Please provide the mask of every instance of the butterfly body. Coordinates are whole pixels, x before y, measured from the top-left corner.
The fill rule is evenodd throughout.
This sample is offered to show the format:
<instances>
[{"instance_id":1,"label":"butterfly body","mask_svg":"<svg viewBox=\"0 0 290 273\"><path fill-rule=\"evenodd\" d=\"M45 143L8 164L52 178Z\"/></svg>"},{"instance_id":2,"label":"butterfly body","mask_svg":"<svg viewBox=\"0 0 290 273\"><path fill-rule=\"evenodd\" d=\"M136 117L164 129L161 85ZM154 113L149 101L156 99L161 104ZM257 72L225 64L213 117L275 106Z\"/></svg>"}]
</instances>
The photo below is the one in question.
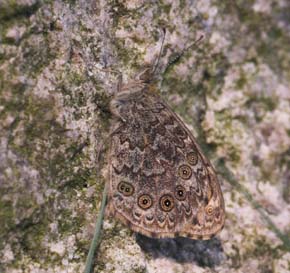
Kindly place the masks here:
<instances>
[{"instance_id":1,"label":"butterfly body","mask_svg":"<svg viewBox=\"0 0 290 273\"><path fill-rule=\"evenodd\" d=\"M157 238L166 237L184 236L196 239L209 239L223 228L225 216L223 196L214 169L203 154L195 139L185 125L159 96L150 91L149 85L140 81L136 81L122 88L111 101L111 110L114 116L111 134L110 159L109 208L110 214L115 216L135 231L148 236Z\"/></svg>"}]
</instances>

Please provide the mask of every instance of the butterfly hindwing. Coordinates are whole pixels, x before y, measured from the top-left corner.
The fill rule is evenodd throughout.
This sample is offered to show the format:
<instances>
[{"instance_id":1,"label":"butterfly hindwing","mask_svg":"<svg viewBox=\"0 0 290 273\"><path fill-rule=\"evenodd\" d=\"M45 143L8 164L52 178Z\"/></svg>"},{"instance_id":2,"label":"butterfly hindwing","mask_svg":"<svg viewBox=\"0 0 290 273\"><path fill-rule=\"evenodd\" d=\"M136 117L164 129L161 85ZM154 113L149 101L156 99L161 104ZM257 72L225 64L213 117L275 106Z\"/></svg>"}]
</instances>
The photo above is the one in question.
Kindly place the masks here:
<instances>
[{"instance_id":1,"label":"butterfly hindwing","mask_svg":"<svg viewBox=\"0 0 290 273\"><path fill-rule=\"evenodd\" d=\"M123 222L128 225L135 231L151 237L166 237L185 236L197 239L208 239L223 227L225 215L224 210L224 203L220 187L214 169L203 154L191 133L184 124L160 97L152 93L145 86L134 92L128 91L117 93L111 104L112 111L115 117L111 135L110 160L109 211Z\"/></svg>"}]
</instances>

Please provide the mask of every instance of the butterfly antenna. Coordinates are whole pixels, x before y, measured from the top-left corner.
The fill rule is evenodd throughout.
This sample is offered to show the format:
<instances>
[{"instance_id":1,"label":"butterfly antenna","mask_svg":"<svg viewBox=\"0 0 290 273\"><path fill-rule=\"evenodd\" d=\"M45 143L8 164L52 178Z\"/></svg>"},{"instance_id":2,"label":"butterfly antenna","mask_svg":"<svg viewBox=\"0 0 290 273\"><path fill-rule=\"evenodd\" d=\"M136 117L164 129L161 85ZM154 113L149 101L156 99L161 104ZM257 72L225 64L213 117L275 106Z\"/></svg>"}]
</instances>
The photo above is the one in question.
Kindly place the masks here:
<instances>
[{"instance_id":1,"label":"butterfly antenna","mask_svg":"<svg viewBox=\"0 0 290 273\"><path fill-rule=\"evenodd\" d=\"M163 32L163 37L161 46L157 60L156 64L155 65L153 70L152 75L155 75L155 73L159 65L161 57L163 51L165 38L166 34L166 29L164 28L162 28Z\"/></svg>"},{"instance_id":2,"label":"butterfly antenna","mask_svg":"<svg viewBox=\"0 0 290 273\"><path fill-rule=\"evenodd\" d=\"M200 41L201 43L202 39L203 41L204 35L201 35L200 37L191 44L183 49L180 53L171 60L170 60L165 69L164 72L165 73L169 67L178 61L184 54L186 52L191 48L195 46L197 47Z\"/></svg>"}]
</instances>

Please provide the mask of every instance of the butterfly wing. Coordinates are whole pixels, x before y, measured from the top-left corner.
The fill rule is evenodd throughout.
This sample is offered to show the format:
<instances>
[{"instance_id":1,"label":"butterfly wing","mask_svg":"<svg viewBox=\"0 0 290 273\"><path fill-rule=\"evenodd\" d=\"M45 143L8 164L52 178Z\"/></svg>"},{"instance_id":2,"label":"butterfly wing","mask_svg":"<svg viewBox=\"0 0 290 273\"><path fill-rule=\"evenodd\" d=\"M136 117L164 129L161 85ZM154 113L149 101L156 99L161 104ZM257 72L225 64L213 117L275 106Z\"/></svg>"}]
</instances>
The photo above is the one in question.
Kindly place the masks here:
<instances>
[{"instance_id":1,"label":"butterfly wing","mask_svg":"<svg viewBox=\"0 0 290 273\"><path fill-rule=\"evenodd\" d=\"M130 92L117 95L112 102L113 108L112 112L116 115L111 135L110 164L109 209L110 213L118 218L124 223L128 225L135 231L151 237L168 237L183 236L198 239L209 239L223 227L225 216L223 196L214 170L210 163L202 153L195 139L183 123L160 97L151 93L145 88L139 92Z\"/></svg>"}]
</instances>

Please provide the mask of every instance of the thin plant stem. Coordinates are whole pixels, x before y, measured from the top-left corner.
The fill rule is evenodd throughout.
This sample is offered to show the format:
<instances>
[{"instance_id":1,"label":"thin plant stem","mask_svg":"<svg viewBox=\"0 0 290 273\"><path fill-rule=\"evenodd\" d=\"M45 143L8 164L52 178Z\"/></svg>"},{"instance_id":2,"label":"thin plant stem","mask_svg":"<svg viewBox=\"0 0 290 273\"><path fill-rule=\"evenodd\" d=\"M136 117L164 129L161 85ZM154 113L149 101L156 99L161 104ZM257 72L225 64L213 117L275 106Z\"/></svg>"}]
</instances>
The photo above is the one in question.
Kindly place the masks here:
<instances>
[{"instance_id":1,"label":"thin plant stem","mask_svg":"<svg viewBox=\"0 0 290 273\"><path fill-rule=\"evenodd\" d=\"M100 242L100 236L103 220L107 196L106 186L105 185L103 192L101 205L99 214L97 219L96 224L93 240L92 240L89 251L87 256L85 268L84 273L91 273L94 265L94 260L97 248Z\"/></svg>"}]
</instances>

